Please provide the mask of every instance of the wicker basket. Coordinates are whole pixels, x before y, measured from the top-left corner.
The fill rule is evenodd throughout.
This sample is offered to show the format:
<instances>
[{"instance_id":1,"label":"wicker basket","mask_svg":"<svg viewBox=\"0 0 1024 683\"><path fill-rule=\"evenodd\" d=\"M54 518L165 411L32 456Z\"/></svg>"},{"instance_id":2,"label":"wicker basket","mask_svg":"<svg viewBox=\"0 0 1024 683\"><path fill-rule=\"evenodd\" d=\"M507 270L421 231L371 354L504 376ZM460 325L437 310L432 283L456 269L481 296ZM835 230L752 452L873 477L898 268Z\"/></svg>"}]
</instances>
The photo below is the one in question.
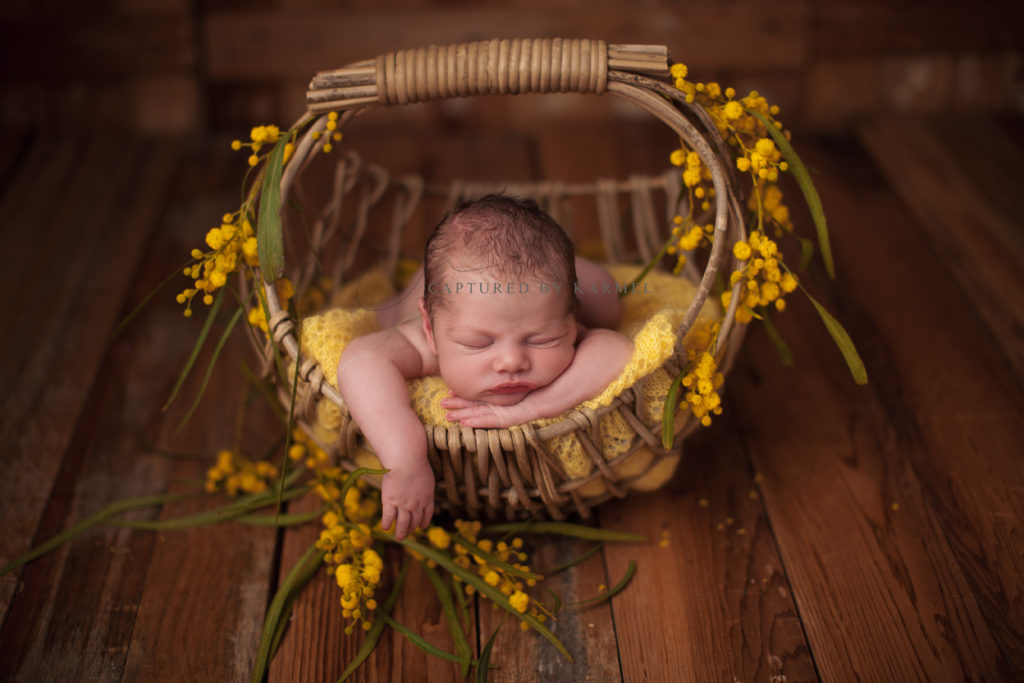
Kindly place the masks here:
<instances>
[{"instance_id":1,"label":"wicker basket","mask_svg":"<svg viewBox=\"0 0 1024 683\"><path fill-rule=\"evenodd\" d=\"M740 200L725 145L704 111L688 104L670 80L667 48L659 46L610 45L594 40L541 39L533 40L497 40L396 52L314 76L307 97L309 113L318 117L298 143L281 180L282 195L294 201L307 200L298 181L327 140L328 112L339 112L334 121L340 128L353 117L380 107L479 95L530 93L570 93L612 94L641 107L673 130L710 168L714 189L714 242L701 274L693 266L681 274L697 282L698 292L679 327L680 340L692 326L733 243L745 237ZM685 409L676 413L673 445L665 450L660 433L645 426L639 416L644 409L643 392L631 386L606 409L574 411L554 424L489 430L426 425L429 458L437 478L437 507L470 518L566 517L576 511L585 519L593 506L609 498L626 496L631 482L616 475L614 466L644 448L654 455L645 471L679 460L683 440L698 424ZM337 235L341 206L349 194L356 219L350 222L344 245L336 251L333 271L338 282L351 278L363 247L371 238L381 242L386 267L394 270L404 225L426 187L423 179L406 177L393 183L385 170L362 162L352 154L336 154L332 189L309 232L315 250ZM498 187L538 199L557 220L565 197L587 195L596 202L602 239L609 261L626 259L617 196L626 193L632 209L634 259L647 262L665 241L680 203L678 170L657 176L569 184L553 180L537 183L460 184L442 190L452 201ZM300 355L295 322L281 306L275 286L265 287L272 341L295 361L299 375L301 415L313 415L317 401L332 401L342 409L341 437L333 444L320 444L349 469L354 468L352 454L367 446L357 425L348 418L340 393L323 379L336 369L319 367L315 360ZM589 477L570 480L543 442L573 431L595 465ZM608 411L618 411L633 431L631 449L609 462L601 455L597 420ZM719 370L726 372L741 341L744 325L733 325L735 304L724 316L716 347ZM390 191L393 197L390 230L368 230L372 211ZM298 293L311 283L314 266L311 259L288 267ZM666 195L667 218L657 219L651 194L656 190ZM586 498L578 490L600 478L606 493ZM665 368L674 378L684 362L679 347ZM285 401L290 387L280 387Z\"/></svg>"}]
</instances>

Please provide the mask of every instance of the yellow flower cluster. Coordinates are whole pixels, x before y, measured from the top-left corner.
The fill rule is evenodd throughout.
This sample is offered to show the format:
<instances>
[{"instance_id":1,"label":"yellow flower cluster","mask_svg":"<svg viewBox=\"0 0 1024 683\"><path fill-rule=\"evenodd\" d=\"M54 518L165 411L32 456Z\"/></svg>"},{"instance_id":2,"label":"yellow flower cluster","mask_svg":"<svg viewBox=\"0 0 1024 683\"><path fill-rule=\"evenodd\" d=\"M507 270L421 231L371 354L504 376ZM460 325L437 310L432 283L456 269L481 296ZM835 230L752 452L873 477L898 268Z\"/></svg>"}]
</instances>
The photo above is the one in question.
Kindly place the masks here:
<instances>
[{"instance_id":1,"label":"yellow flower cluster","mask_svg":"<svg viewBox=\"0 0 1024 683\"><path fill-rule=\"evenodd\" d=\"M325 468L328 464L329 458L328 453L310 438L305 431L296 427L292 432L292 442L288 451L288 458L294 462L303 462L308 469Z\"/></svg>"},{"instance_id":2,"label":"yellow flower cluster","mask_svg":"<svg viewBox=\"0 0 1024 683\"><path fill-rule=\"evenodd\" d=\"M672 239L667 248L667 254L677 254L677 260L673 271L674 275L679 273L687 261L687 253L693 252L706 242L710 242L715 227L711 222L703 225L696 225L692 223L690 218L685 218L677 215L674 219L675 225L672 232ZM689 229L683 228L689 224Z\"/></svg>"},{"instance_id":3,"label":"yellow flower cluster","mask_svg":"<svg viewBox=\"0 0 1024 683\"><path fill-rule=\"evenodd\" d=\"M777 311L784 311L786 303L783 297L796 289L798 283L794 275L787 271L783 271L781 263L782 255L775 242L760 231L753 231L747 241L737 241L733 248L735 258L746 263L744 267L733 272L730 278L730 287L734 287L737 283L744 282L741 292L742 300L736 311L735 317L738 322L745 323L750 322L755 315L756 309L774 305ZM723 293L721 299L723 307L728 308L732 300L732 290Z\"/></svg>"},{"instance_id":4,"label":"yellow flower cluster","mask_svg":"<svg viewBox=\"0 0 1024 683\"><path fill-rule=\"evenodd\" d=\"M344 499L342 499L342 490L350 475L337 467L321 466L316 471L318 483L313 489L326 504L327 508L350 522L359 523L370 522L379 512L379 495L364 495L367 485L360 479L345 492Z\"/></svg>"},{"instance_id":5,"label":"yellow flower cluster","mask_svg":"<svg viewBox=\"0 0 1024 683\"><path fill-rule=\"evenodd\" d=\"M733 88L723 88L716 82L702 83L687 80L688 70L685 65L676 63L670 69L676 88L685 93L686 101L698 105L707 112L731 150L738 170L750 176L752 187L748 206L758 217L758 228L763 230L766 223L774 223L777 234L792 231L789 213L776 182L780 173L788 170L788 165L762 121L755 114L762 117L781 130L782 124L775 118L780 110L754 90L744 97L738 99ZM707 169L700 167L698 155L684 146L671 153L670 161L677 166L686 165L683 179L690 195L690 214L684 221L682 217L677 217L677 226L684 222L693 227L676 235L678 251L689 251L701 245L710 232L705 228L703 236L695 231L694 207L708 212L714 192ZM686 259L681 255L677 270Z\"/></svg>"},{"instance_id":6,"label":"yellow flower cluster","mask_svg":"<svg viewBox=\"0 0 1024 683\"><path fill-rule=\"evenodd\" d=\"M206 234L205 241L209 251L194 248L190 255L195 261L184 269L184 275L194 279L194 286L185 289L177 295L177 302L186 306L184 314L187 318L192 314L191 303L198 294L203 293L203 302L207 305L213 304L213 293L225 285L229 276L235 271L241 261L251 265L258 265L256 238L250 220L240 218L239 214L224 214L220 226L212 228Z\"/></svg>"},{"instance_id":7,"label":"yellow flower cluster","mask_svg":"<svg viewBox=\"0 0 1024 683\"><path fill-rule=\"evenodd\" d=\"M783 201L783 193L776 183L761 183L756 188L757 192L748 197L748 207L751 211L758 212L759 220L762 225L766 223L774 224L776 236L780 236L783 232L792 233L793 227L788 207Z\"/></svg>"},{"instance_id":8,"label":"yellow flower cluster","mask_svg":"<svg viewBox=\"0 0 1024 683\"><path fill-rule=\"evenodd\" d=\"M496 558L501 562L522 571L529 572L530 568L526 563L528 556L522 551L523 541L517 537L508 542L502 541L495 543L489 539L478 538L481 527L480 521L455 520L456 535L467 542L470 547L460 543L454 543L454 562L463 569L470 570L475 567L475 571L487 584L496 588L508 598L512 607L520 613L529 613L542 622L546 620L543 608L524 591L524 587L536 585L535 578L524 579L511 573L504 567L490 562L480 554L473 552L477 549ZM443 550L453 544L448 532L438 527L431 527L427 532L428 540L436 547ZM464 590L469 596L475 593L473 586L465 585ZM521 627L525 630L529 627L527 623L520 621Z\"/></svg>"},{"instance_id":9,"label":"yellow flower cluster","mask_svg":"<svg viewBox=\"0 0 1024 683\"><path fill-rule=\"evenodd\" d=\"M313 132L312 136L314 140L319 140L321 136L328 136L322 147L323 153L330 153L333 149L333 143L341 141L343 136L341 132L337 130L338 126L338 113L333 111L328 114L328 119L325 125L326 131L322 133L318 131Z\"/></svg>"},{"instance_id":10,"label":"yellow flower cluster","mask_svg":"<svg viewBox=\"0 0 1024 683\"><path fill-rule=\"evenodd\" d=\"M337 512L329 511L322 516L323 528L315 546L325 552L324 559L328 574L333 575L342 593L340 600L344 618L353 620L345 628L345 634L352 634L354 625L361 623L362 630L370 630L372 623L372 616L377 605L374 595L377 586L380 582L383 562L379 554L372 547L372 535L370 527L364 523L347 523Z\"/></svg>"},{"instance_id":11,"label":"yellow flower cluster","mask_svg":"<svg viewBox=\"0 0 1024 683\"><path fill-rule=\"evenodd\" d=\"M258 493L267 489L269 483L278 476L278 468L266 461L255 462L233 451L225 449L218 452L216 465L208 469L205 487L207 492L224 491L233 497L240 492L253 493Z\"/></svg>"},{"instance_id":12,"label":"yellow flower cluster","mask_svg":"<svg viewBox=\"0 0 1024 683\"><path fill-rule=\"evenodd\" d=\"M695 417L699 419L702 425L707 426L711 424L711 414L718 415L722 413L721 399L717 391L724 382L724 375L717 370L717 365L714 355L707 351L698 353L690 364L690 368L681 381L682 385L688 390L685 396L685 401Z\"/></svg>"},{"instance_id":13,"label":"yellow flower cluster","mask_svg":"<svg viewBox=\"0 0 1024 683\"><path fill-rule=\"evenodd\" d=\"M250 142L243 142L237 139L232 141L231 146L232 150L239 151L245 146L252 151L247 161L251 167L257 166L262 158L259 153L264 145L276 145L281 133L277 125L265 125L253 127L250 133ZM290 142L285 145L284 154L284 163L288 162L294 152L294 143Z\"/></svg>"},{"instance_id":14,"label":"yellow flower cluster","mask_svg":"<svg viewBox=\"0 0 1024 683\"><path fill-rule=\"evenodd\" d=\"M777 149L773 140L767 137L758 138L751 149L744 148L744 155L737 158L735 163L739 171L755 174L758 179L772 181L777 181L779 171L784 171L788 169L788 163L783 161L781 151Z\"/></svg>"}]
</instances>

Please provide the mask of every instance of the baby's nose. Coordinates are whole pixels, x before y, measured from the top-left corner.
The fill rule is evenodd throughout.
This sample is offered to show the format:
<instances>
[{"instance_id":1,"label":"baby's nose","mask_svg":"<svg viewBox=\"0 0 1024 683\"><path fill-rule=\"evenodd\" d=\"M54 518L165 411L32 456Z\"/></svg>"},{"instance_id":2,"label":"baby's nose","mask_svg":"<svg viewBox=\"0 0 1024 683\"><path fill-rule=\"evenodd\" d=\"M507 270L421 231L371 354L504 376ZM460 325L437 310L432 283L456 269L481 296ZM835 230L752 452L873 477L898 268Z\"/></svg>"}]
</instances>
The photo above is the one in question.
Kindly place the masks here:
<instances>
[{"instance_id":1,"label":"baby's nose","mask_svg":"<svg viewBox=\"0 0 1024 683\"><path fill-rule=\"evenodd\" d=\"M511 373L524 372L529 369L529 358L526 350L517 345L508 345L502 348L495 361L495 370L499 372Z\"/></svg>"}]
</instances>

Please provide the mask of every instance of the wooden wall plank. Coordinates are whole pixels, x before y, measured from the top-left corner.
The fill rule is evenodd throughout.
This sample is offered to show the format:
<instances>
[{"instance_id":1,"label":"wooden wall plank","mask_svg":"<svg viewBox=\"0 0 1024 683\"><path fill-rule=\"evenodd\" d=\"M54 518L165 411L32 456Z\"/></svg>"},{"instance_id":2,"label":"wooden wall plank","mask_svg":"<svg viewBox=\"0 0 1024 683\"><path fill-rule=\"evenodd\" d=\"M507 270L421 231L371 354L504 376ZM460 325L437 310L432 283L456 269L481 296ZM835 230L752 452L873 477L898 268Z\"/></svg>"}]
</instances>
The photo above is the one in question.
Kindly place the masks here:
<instances>
[{"instance_id":1,"label":"wooden wall plank","mask_svg":"<svg viewBox=\"0 0 1024 683\"><path fill-rule=\"evenodd\" d=\"M310 65L323 69L341 66L393 50L494 38L551 37L600 38L610 42L649 42L669 45L674 58L698 66L726 68L755 66L760 69L794 67L802 62L808 39L806 33L807 13L802 2L781 2L766 6L704 5L675 9L660 8L638 13L595 8L584 11L550 8L475 7L412 9L397 14L390 10L314 11L303 12L213 11L208 15L205 46L209 59L209 74L213 81L276 78L310 78Z\"/></svg>"},{"instance_id":2,"label":"wooden wall plank","mask_svg":"<svg viewBox=\"0 0 1024 683\"><path fill-rule=\"evenodd\" d=\"M832 296L816 291L849 329L865 359L873 383L864 389L854 386L810 306L797 297L778 322L798 361L793 371L778 367L773 349L758 332L748 342L749 359L733 375L736 414L763 483L767 508L819 671L824 678L998 680L1021 668L1019 617L994 606L1020 602L1019 566L1020 544L1014 520L1019 518L1020 497L1013 493L1024 478L1014 424L1021 424L1021 396L991 355L977 353L987 342L945 269L931 257L926 231L912 222L855 147L804 146L801 152L809 166L820 170L815 179L829 215L840 280Z\"/></svg>"},{"instance_id":3,"label":"wooden wall plank","mask_svg":"<svg viewBox=\"0 0 1024 683\"><path fill-rule=\"evenodd\" d=\"M925 6L911 3L887 3L874 0L857 0L843 3L813 2L814 32L812 43L813 55L824 58L858 56L869 54L958 52L967 51L996 51L1024 48L1024 42L1017 28L1024 19L1019 3L1002 0L966 5L962 3L942 1Z\"/></svg>"},{"instance_id":4,"label":"wooden wall plank","mask_svg":"<svg viewBox=\"0 0 1024 683\"><path fill-rule=\"evenodd\" d=\"M83 19L38 19L0 22L0 78L5 81L54 80L59 84L77 76L109 78L137 74L168 73L188 73L197 65L194 47L194 25L189 17L172 15L157 16L101 15Z\"/></svg>"}]
</instances>

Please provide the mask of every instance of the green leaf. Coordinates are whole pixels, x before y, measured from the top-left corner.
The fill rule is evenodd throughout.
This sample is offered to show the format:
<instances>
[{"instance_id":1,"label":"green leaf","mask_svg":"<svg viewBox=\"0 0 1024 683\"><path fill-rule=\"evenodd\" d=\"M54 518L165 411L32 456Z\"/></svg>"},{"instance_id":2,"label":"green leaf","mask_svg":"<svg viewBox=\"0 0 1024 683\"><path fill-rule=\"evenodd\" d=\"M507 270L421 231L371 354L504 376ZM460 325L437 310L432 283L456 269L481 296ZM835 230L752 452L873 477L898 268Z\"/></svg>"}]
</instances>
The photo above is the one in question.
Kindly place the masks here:
<instances>
[{"instance_id":1,"label":"green leaf","mask_svg":"<svg viewBox=\"0 0 1024 683\"><path fill-rule=\"evenodd\" d=\"M551 595L552 599L552 605L549 612L553 615L558 614L562 606L562 600L559 594L550 588L546 588L547 592Z\"/></svg>"},{"instance_id":2,"label":"green leaf","mask_svg":"<svg viewBox=\"0 0 1024 683\"><path fill-rule=\"evenodd\" d=\"M255 526L284 527L300 525L317 519L324 514L325 509L322 509L306 513L282 514L275 513L274 515L262 514L244 515L236 518L237 522Z\"/></svg>"},{"instance_id":3,"label":"green leaf","mask_svg":"<svg viewBox=\"0 0 1024 683\"><path fill-rule=\"evenodd\" d=\"M442 606L449 628L461 668L461 675L464 679L468 675L471 662L472 653L466 636L458 617L452 598L451 591L448 586L434 570L425 563L420 564L434 587Z\"/></svg>"},{"instance_id":4,"label":"green leaf","mask_svg":"<svg viewBox=\"0 0 1024 683\"><path fill-rule=\"evenodd\" d=\"M573 603L572 606L580 606L592 604L608 600L623 590L628 585L635 573L636 569L635 561L630 560L626 573L622 579L613 587L604 593L589 599Z\"/></svg>"},{"instance_id":5,"label":"green leaf","mask_svg":"<svg viewBox=\"0 0 1024 683\"><path fill-rule=\"evenodd\" d=\"M171 394L161 410L166 411L174 400L176 396L199 356L200 352L211 329L224 297L225 289L222 288L218 293L208 312L206 319L190 355L172 390Z\"/></svg>"},{"instance_id":6,"label":"green leaf","mask_svg":"<svg viewBox=\"0 0 1024 683\"><path fill-rule=\"evenodd\" d=\"M816 300L801 285L801 289L814 306L841 353L849 368L855 382L860 385L868 384L868 378L865 365L860 357L850 336L839 322Z\"/></svg>"},{"instance_id":7,"label":"green leaf","mask_svg":"<svg viewBox=\"0 0 1024 683\"><path fill-rule=\"evenodd\" d=\"M677 403L677 395L683 379L688 369L689 365L681 370L681 371L670 386L663 409L661 438L663 447L667 450L672 448L674 437L674 420Z\"/></svg>"},{"instance_id":8,"label":"green leaf","mask_svg":"<svg viewBox=\"0 0 1024 683\"><path fill-rule=\"evenodd\" d=\"M188 421L197 408L207 387L213 372L216 362L234 327L242 317L243 310L239 307L229 321L216 346L215 347L197 393L191 405L177 428L178 432Z\"/></svg>"},{"instance_id":9,"label":"green leaf","mask_svg":"<svg viewBox=\"0 0 1024 683\"><path fill-rule=\"evenodd\" d=\"M603 544L599 543L592 547L582 555L578 557L549 569L537 572L540 574L547 577L555 575L582 563L594 555L602 549Z\"/></svg>"},{"instance_id":10,"label":"green leaf","mask_svg":"<svg viewBox=\"0 0 1024 683\"><path fill-rule=\"evenodd\" d=\"M166 494L128 499L116 502L58 534L6 565L0 568L0 576L5 574L66 544L82 533L111 519L121 514L139 509L158 506L194 495L195 493Z\"/></svg>"},{"instance_id":11,"label":"green leaf","mask_svg":"<svg viewBox=\"0 0 1024 683\"><path fill-rule=\"evenodd\" d=\"M430 643L426 639L412 631L386 614L381 614L377 616L390 626L413 643L417 647L429 654L445 660L454 662L461 663L461 658L438 648Z\"/></svg>"},{"instance_id":12,"label":"green leaf","mask_svg":"<svg viewBox=\"0 0 1024 683\"><path fill-rule=\"evenodd\" d=\"M295 596L301 588L305 586L323 565L324 551L318 549L314 543L307 550L290 572L274 596L267 612L259 648L251 677L252 683L257 683L263 680L276 641L279 642L282 622L286 622Z\"/></svg>"},{"instance_id":13,"label":"green leaf","mask_svg":"<svg viewBox=\"0 0 1024 683\"><path fill-rule=\"evenodd\" d=\"M460 623L464 629L468 629L470 624L469 607L469 599L455 580L453 576L449 575L449 580L451 593L455 596L459 609Z\"/></svg>"},{"instance_id":14,"label":"green leaf","mask_svg":"<svg viewBox=\"0 0 1024 683\"><path fill-rule=\"evenodd\" d=\"M411 562L406 558L391 592L383 605L378 608L377 616L368 632L362 646L346 668L339 680L340 683L350 676L365 660L374 649L381 635L386 624L380 616L389 615L395 604L399 595Z\"/></svg>"},{"instance_id":15,"label":"green leaf","mask_svg":"<svg viewBox=\"0 0 1024 683\"><path fill-rule=\"evenodd\" d=\"M813 241L807 238L798 236L792 233L789 233L797 239L801 246L800 267L800 271L806 271L812 261L814 252L814 246Z\"/></svg>"},{"instance_id":16,"label":"green leaf","mask_svg":"<svg viewBox=\"0 0 1024 683\"><path fill-rule=\"evenodd\" d=\"M504 622L504 616L488 639L481 653L479 661L477 665L475 678L477 683L486 683L490 662L491 654L496 637L500 629Z\"/></svg>"},{"instance_id":17,"label":"green leaf","mask_svg":"<svg viewBox=\"0 0 1024 683\"><path fill-rule=\"evenodd\" d=\"M807 169L782 131L760 113L747 110L751 114L757 118L766 128L787 161L795 179L803 194L816 229L823 260L828 274L831 279L835 279L835 270L830 245L826 220L822 204L819 196Z\"/></svg>"},{"instance_id":18,"label":"green leaf","mask_svg":"<svg viewBox=\"0 0 1024 683\"><path fill-rule=\"evenodd\" d=\"M153 531L200 527L233 520L274 503L275 498L265 495L261 495L244 501L238 501L212 510L172 519L151 521L122 520L113 522L117 526L136 529ZM289 500L302 496L314 487L313 483L299 488L290 490L285 493L284 499Z\"/></svg>"},{"instance_id":19,"label":"green leaf","mask_svg":"<svg viewBox=\"0 0 1024 683\"><path fill-rule=\"evenodd\" d=\"M281 277L284 271L284 255L281 210L281 181L284 158L284 149L288 139L288 135L281 135L267 161L265 173L260 194L257 233L257 249L260 266L264 281L270 283Z\"/></svg>"},{"instance_id":20,"label":"green leaf","mask_svg":"<svg viewBox=\"0 0 1024 683\"><path fill-rule=\"evenodd\" d=\"M794 366L794 358L792 352L771 321L769 316L766 314L761 319L765 329L777 352L783 365L789 367Z\"/></svg>"},{"instance_id":21,"label":"green leaf","mask_svg":"<svg viewBox=\"0 0 1024 683\"><path fill-rule=\"evenodd\" d=\"M618 542L643 542L647 540L645 536L626 532L602 529L585 525L562 522L545 522L518 522L494 524L484 528L482 532L493 533L509 532L514 533L525 533L552 534L587 540Z\"/></svg>"},{"instance_id":22,"label":"green leaf","mask_svg":"<svg viewBox=\"0 0 1024 683\"><path fill-rule=\"evenodd\" d=\"M669 247L676 241L675 237L671 236L669 238L654 257L646 264L638 275L629 283L623 288L619 289L618 295L621 298L634 291L636 287L662 259L667 253Z\"/></svg>"}]
</instances>

